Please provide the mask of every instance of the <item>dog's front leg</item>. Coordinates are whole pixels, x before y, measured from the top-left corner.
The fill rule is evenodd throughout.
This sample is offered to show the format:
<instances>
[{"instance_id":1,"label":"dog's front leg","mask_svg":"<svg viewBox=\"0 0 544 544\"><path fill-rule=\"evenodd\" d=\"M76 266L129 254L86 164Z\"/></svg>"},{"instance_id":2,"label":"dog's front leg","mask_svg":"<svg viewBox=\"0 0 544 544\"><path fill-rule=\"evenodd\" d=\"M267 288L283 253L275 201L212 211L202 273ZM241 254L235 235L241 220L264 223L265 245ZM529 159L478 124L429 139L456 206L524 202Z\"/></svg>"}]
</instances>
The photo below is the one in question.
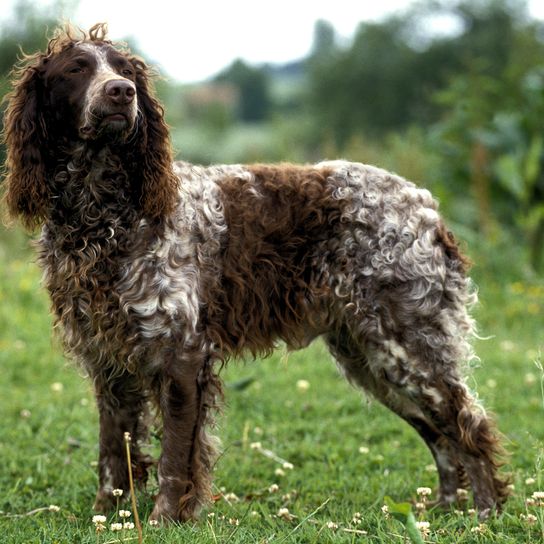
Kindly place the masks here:
<instances>
[{"instance_id":1,"label":"dog's front leg","mask_svg":"<svg viewBox=\"0 0 544 544\"><path fill-rule=\"evenodd\" d=\"M113 494L113 489L120 489L126 492L129 488L128 471L124 438L125 431L131 434L131 458L136 479L144 481L147 479L147 468L151 463L151 459L140 452L139 443L147 436L147 430L145 418L146 399L139 382L133 375L127 372L122 372L112 377L105 375L94 376L94 382L96 398L99 415L99 459L98 463L99 481L99 487L94 506L95 511L105 512L113 508L116 501Z\"/></svg>"},{"instance_id":2,"label":"dog's front leg","mask_svg":"<svg viewBox=\"0 0 544 544\"><path fill-rule=\"evenodd\" d=\"M162 452L158 467L159 491L151 518L158 521L184 521L196 518L202 505L210 499L210 474L213 455L212 443L206 437L204 426L208 418L207 412L215 403L215 393L219 390L217 378L212 373L210 359L203 348L184 351L183 355L175 354L175 360L166 361L159 380L158 399L163 421Z\"/></svg>"}]
</instances>

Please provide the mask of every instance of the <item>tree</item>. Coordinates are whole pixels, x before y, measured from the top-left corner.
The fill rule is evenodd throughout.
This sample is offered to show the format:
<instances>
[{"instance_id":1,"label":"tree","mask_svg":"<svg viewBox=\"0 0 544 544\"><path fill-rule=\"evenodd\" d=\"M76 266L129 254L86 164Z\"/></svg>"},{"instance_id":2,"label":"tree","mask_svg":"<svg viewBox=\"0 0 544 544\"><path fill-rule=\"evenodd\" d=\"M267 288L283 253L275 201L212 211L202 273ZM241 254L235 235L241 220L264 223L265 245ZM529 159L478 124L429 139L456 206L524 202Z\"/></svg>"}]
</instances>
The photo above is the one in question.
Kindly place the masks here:
<instances>
[{"instance_id":1,"label":"tree","mask_svg":"<svg viewBox=\"0 0 544 544\"><path fill-rule=\"evenodd\" d=\"M315 51L326 48L328 55L319 55L319 62L315 62L315 55L309 58L308 68L310 85L309 102L320 126L329 130L340 148L355 135L383 136L389 132L405 129L412 124L427 125L438 120L446 111L442 104L433 100L433 96L457 75L469 70L474 62L480 63L478 70L483 76L495 78L502 77L520 38L532 24L527 18L524 3L513 0L480 0L462 2L455 4L429 1L417 4L400 15L395 14L379 22L365 22L360 25L352 42L348 47L330 46L330 31L321 23L316 29ZM438 16L449 17L458 30L438 36L429 33L428 22Z\"/></svg>"},{"instance_id":2,"label":"tree","mask_svg":"<svg viewBox=\"0 0 544 544\"><path fill-rule=\"evenodd\" d=\"M541 40L542 25L524 17L523 12L512 12L505 14L505 8L512 9L511 3L492 2L487 16L479 9L473 27L480 27L480 36L465 36L463 43L466 61L464 70L453 77L445 88L437 94L437 99L446 112L432 130L434 148L442 158L440 171L446 184L473 198L476 203L475 226L485 235L493 237L499 224L514 230L529 249L530 262L534 270L544 271L544 139L541 121L544 115L544 72L541 64L544 57L544 45ZM493 23L498 30L493 32Z\"/></svg>"},{"instance_id":3,"label":"tree","mask_svg":"<svg viewBox=\"0 0 544 544\"><path fill-rule=\"evenodd\" d=\"M221 73L215 78L215 82L230 83L238 90L239 96L239 118L243 121L249 122L262 121L267 117L270 111L271 103L268 78L265 70L261 68L254 68L238 58L231 66Z\"/></svg>"}]
</instances>

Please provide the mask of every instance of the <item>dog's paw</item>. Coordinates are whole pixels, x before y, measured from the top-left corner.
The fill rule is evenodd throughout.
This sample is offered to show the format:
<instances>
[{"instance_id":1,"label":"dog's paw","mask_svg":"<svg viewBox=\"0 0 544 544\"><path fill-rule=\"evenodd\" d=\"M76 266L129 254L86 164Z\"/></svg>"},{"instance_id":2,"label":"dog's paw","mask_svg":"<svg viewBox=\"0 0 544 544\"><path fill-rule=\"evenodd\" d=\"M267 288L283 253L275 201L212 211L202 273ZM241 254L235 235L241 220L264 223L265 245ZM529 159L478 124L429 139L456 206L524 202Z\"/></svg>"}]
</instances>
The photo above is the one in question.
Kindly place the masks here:
<instances>
[{"instance_id":1,"label":"dog's paw","mask_svg":"<svg viewBox=\"0 0 544 544\"><path fill-rule=\"evenodd\" d=\"M93 507L93 510L98 513L106 513L110 512L114 510L117 502L115 498L112 493L104 490L98 490Z\"/></svg>"}]
</instances>

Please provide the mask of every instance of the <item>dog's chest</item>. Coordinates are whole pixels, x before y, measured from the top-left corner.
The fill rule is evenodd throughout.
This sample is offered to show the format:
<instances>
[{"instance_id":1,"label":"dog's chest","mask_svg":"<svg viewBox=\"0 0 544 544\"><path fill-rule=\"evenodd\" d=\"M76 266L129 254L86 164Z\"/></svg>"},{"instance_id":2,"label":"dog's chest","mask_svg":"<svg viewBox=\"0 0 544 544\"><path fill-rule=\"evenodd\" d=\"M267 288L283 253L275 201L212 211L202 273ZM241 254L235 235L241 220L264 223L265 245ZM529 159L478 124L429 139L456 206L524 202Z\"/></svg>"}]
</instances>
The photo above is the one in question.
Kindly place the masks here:
<instances>
[{"instance_id":1,"label":"dog's chest","mask_svg":"<svg viewBox=\"0 0 544 544\"><path fill-rule=\"evenodd\" d=\"M119 238L116 242L117 251L109 251L108 241L77 251L60 251L52 233L47 233L41 240L42 250L40 261L44 271L44 282L49 292L57 321L61 322L65 344L69 351L88 359L89 355L123 362L139 351L172 342L178 343L193 335L198 326L200 309L199 290L199 268L195 261L195 246L191 234L182 230L175 232L168 231L159 236L148 236L141 227L133 237L139 241L133 244Z\"/></svg>"},{"instance_id":2,"label":"dog's chest","mask_svg":"<svg viewBox=\"0 0 544 544\"><path fill-rule=\"evenodd\" d=\"M180 340L194 333L198 325L201 302L199 298L200 270L195 258L195 244L190 233L184 230L176 232L167 232L153 243L147 250L124 260L121 264L119 276L114 285L114 290L120 312L142 340L149 340L178 336Z\"/></svg>"}]
</instances>

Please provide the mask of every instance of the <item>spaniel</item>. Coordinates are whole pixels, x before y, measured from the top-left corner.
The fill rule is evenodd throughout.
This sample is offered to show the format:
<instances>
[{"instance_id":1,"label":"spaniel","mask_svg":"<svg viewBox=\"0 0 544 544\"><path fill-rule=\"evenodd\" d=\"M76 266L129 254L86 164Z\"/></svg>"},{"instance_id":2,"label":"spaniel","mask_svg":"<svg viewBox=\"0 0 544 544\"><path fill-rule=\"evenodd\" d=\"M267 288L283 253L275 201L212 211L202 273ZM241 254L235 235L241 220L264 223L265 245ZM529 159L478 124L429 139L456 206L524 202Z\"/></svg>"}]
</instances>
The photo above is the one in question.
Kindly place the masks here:
<instances>
[{"instance_id":1,"label":"spaniel","mask_svg":"<svg viewBox=\"0 0 544 544\"><path fill-rule=\"evenodd\" d=\"M500 507L507 495L506 479L498 474L501 455L500 439L493 423L469 389L464 378L466 363L474 356L469 341L475 327L467 309L477 298L466 275L467 263L441 219L431 193L394 174L365 164L335 161L309 165L200 166L174 161L162 108L153 94L149 69L143 61L107 39L104 25L95 25L87 34L68 29L58 31L44 52L25 57L13 74L13 87L8 96L3 135L7 150L3 198L10 216L29 228L40 227L39 257L56 322L60 324L66 351L82 365L94 385L99 416L99 486L94 508L104 510L114 504L112 490L129 488L123 441L124 432L130 432L134 474L145 482L151 460L140 449L146 438L149 408L162 418L162 450L157 468L159 489L151 519L179 521L194 518L209 499L215 445L207 430L221 397L219 364L246 353L262 357L282 341L290 349L301 348L321 336L348 381L364 389L417 430L435 458L439 479L439 502L453 504L459 488L471 487L481 518Z\"/></svg>"}]
</instances>

